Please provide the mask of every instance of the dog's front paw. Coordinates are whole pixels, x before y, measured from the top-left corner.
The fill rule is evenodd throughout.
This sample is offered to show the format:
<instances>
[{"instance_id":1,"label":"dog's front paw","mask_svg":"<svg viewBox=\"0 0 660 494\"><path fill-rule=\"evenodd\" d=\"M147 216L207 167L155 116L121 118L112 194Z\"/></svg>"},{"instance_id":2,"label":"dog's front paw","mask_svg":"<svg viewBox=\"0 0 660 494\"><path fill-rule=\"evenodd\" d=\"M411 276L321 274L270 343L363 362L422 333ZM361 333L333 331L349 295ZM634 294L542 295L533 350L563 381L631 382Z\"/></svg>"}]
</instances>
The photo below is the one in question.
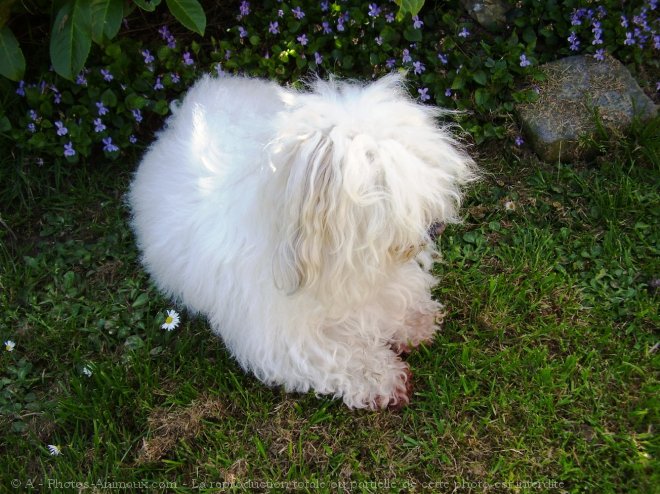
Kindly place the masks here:
<instances>
[{"instance_id":1,"label":"dog's front paw","mask_svg":"<svg viewBox=\"0 0 660 494\"><path fill-rule=\"evenodd\" d=\"M409 368L410 367L397 356L391 361L389 372L383 378L380 385L367 403L367 407L373 410L382 410L386 409L395 410L399 410L410 403L413 389L412 384L412 373Z\"/></svg>"},{"instance_id":2,"label":"dog's front paw","mask_svg":"<svg viewBox=\"0 0 660 494\"><path fill-rule=\"evenodd\" d=\"M384 409L395 410L399 410L410 403L412 397L413 389L412 379L413 377L412 373L408 367L406 366L403 379L399 379L391 394L387 396L378 396L374 401L374 405L373 409L380 410Z\"/></svg>"},{"instance_id":3,"label":"dog's front paw","mask_svg":"<svg viewBox=\"0 0 660 494\"><path fill-rule=\"evenodd\" d=\"M409 314L406 318L403 328L396 334L394 339L391 343L392 350L397 354L407 354L419 346L419 345L432 342L435 334L440 328L444 313L440 311L434 312L421 312L417 311Z\"/></svg>"}]
</instances>

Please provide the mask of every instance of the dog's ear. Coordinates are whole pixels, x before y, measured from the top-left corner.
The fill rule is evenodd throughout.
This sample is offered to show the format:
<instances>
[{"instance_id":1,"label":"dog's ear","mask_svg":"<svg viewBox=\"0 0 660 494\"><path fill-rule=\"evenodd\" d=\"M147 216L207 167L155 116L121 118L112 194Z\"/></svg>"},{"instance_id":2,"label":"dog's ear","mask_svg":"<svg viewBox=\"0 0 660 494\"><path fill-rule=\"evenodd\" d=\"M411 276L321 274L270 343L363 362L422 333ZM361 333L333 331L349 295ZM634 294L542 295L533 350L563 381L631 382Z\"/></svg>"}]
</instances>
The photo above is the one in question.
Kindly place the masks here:
<instances>
[{"instance_id":1,"label":"dog's ear","mask_svg":"<svg viewBox=\"0 0 660 494\"><path fill-rule=\"evenodd\" d=\"M287 176L283 195L280 199L282 210L280 237L275 254L273 265L275 277L278 287L292 293L317 281L332 249L334 227L331 222L336 222L338 199L342 193L342 181L340 163L335 160L332 138L322 132L317 132L312 135L287 143L279 154L287 159L282 171Z\"/></svg>"}]
</instances>

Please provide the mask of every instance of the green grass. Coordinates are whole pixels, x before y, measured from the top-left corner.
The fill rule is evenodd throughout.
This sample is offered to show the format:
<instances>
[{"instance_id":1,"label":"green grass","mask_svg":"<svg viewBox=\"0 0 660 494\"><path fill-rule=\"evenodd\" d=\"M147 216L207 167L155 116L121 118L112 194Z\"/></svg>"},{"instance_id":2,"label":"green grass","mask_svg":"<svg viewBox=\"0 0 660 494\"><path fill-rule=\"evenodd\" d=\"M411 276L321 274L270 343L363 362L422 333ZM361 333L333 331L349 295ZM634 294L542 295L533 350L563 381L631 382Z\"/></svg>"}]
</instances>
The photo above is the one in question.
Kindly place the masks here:
<instances>
[{"instance_id":1,"label":"green grass","mask_svg":"<svg viewBox=\"0 0 660 494\"><path fill-rule=\"evenodd\" d=\"M444 261L436 267L440 281L435 292L450 312L434 344L408 357L416 379L413 403L401 413L350 411L337 401L269 389L241 371L202 320L184 314L183 324L171 334L160 330L164 310L172 305L157 294L138 264L123 199L133 165L102 164L56 176L41 168L20 172L10 160L3 164L0 301L0 338L17 342L13 352L1 352L0 397L0 492L18 478L24 488L67 490L74 483L157 481L155 490L172 492L236 481L236 490L250 491L248 481L309 482L301 491L338 492L337 482L356 492L412 490L446 492L550 492L650 492L658 482L658 443L654 428L658 421L657 296L647 284L660 277L657 139L657 122L616 143L605 143L605 152L592 164L546 165L523 153L477 150L488 177L470 193L464 225L448 227L441 239ZM49 456L46 445L61 445L62 456ZM81 373L84 365L93 369L91 378Z\"/></svg>"}]
</instances>

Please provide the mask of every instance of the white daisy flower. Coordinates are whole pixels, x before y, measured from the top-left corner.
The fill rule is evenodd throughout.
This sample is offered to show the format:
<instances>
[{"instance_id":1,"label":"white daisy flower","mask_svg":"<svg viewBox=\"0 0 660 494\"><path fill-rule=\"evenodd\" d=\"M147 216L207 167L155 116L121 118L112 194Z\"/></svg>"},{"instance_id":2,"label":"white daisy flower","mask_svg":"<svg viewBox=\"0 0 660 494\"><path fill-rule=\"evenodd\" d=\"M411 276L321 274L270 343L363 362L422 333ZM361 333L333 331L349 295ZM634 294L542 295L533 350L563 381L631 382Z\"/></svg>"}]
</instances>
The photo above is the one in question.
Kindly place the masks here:
<instances>
[{"instance_id":1,"label":"white daisy flower","mask_svg":"<svg viewBox=\"0 0 660 494\"><path fill-rule=\"evenodd\" d=\"M8 340L4 342L5 348L5 350L9 352L13 351L16 345L14 341L10 340Z\"/></svg>"},{"instance_id":2,"label":"white daisy flower","mask_svg":"<svg viewBox=\"0 0 660 494\"><path fill-rule=\"evenodd\" d=\"M49 451L52 456L58 456L61 454L61 450L59 446L55 445L48 445L47 447Z\"/></svg>"},{"instance_id":3,"label":"white daisy flower","mask_svg":"<svg viewBox=\"0 0 660 494\"><path fill-rule=\"evenodd\" d=\"M92 371L88 366L84 366L81 370L82 374L83 374L87 377L91 377L92 375Z\"/></svg>"},{"instance_id":4,"label":"white daisy flower","mask_svg":"<svg viewBox=\"0 0 660 494\"><path fill-rule=\"evenodd\" d=\"M174 330L178 326L180 322L180 317L178 313L174 310L167 310L167 317L161 328L170 331Z\"/></svg>"}]
</instances>

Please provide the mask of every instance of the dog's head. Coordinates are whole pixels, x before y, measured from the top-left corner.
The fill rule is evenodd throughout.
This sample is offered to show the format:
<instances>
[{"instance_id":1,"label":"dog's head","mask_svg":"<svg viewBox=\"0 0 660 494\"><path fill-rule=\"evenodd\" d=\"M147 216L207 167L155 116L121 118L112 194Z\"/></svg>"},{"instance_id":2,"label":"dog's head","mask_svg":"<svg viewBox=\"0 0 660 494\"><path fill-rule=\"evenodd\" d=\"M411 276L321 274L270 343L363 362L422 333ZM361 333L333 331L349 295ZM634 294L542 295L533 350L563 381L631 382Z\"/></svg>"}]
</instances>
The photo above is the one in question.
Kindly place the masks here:
<instances>
[{"instance_id":1,"label":"dog's head","mask_svg":"<svg viewBox=\"0 0 660 494\"><path fill-rule=\"evenodd\" d=\"M409 262L429 240L428 229L435 222L456 222L462 186L475 177L473 163L446 129L436 122L441 110L414 102L406 93L401 76L391 75L367 85L333 81L315 81L310 93L289 93L288 109L278 119L278 136L270 148L272 165L281 178L279 202L281 227L274 264L276 281L288 291L307 289L326 291L350 290L357 282L362 290L379 283L393 265Z\"/></svg>"}]
</instances>

